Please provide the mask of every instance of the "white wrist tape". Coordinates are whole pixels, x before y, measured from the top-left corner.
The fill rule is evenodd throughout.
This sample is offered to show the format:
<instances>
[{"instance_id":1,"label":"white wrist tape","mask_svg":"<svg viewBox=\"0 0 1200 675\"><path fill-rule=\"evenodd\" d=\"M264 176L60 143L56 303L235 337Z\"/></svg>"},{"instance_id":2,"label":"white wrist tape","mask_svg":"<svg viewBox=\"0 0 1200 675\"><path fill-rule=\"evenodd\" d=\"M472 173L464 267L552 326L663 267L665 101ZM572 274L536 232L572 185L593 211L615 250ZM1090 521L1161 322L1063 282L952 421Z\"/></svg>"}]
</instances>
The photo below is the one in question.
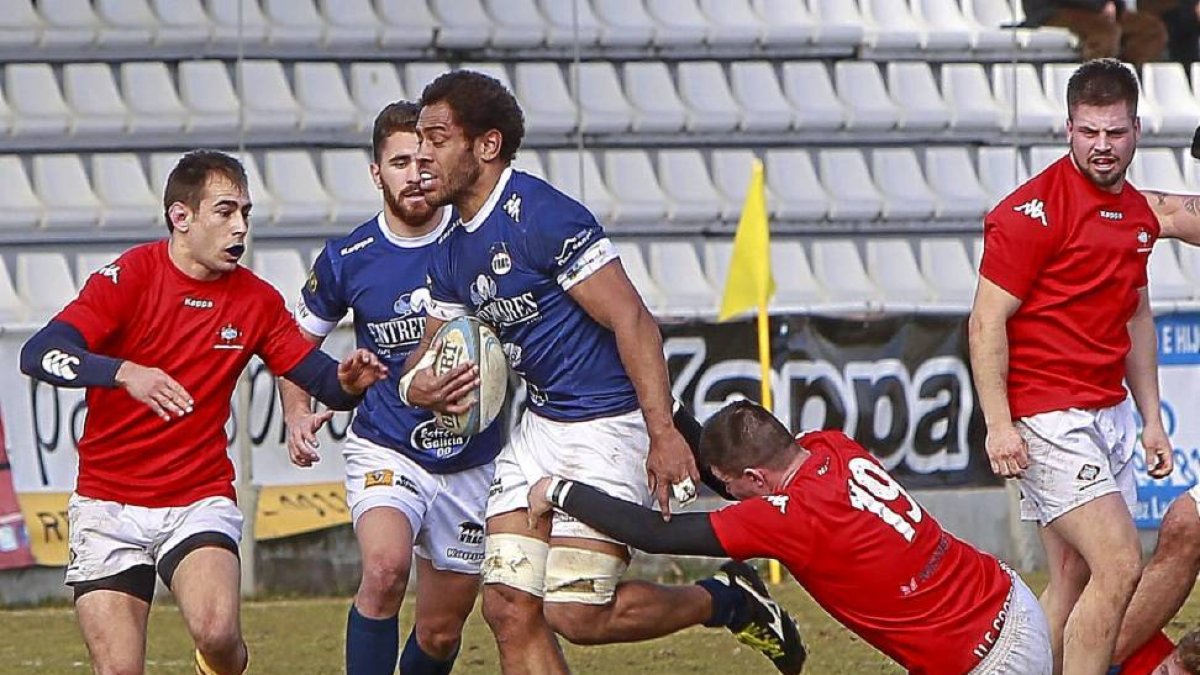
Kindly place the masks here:
<instances>
[{"instance_id":1,"label":"white wrist tape","mask_svg":"<svg viewBox=\"0 0 1200 675\"><path fill-rule=\"evenodd\" d=\"M401 378L398 387L398 394L402 402L406 405L411 406L408 400L407 393L411 385L413 380L418 372L432 366L436 357L432 348L426 350L417 363L406 373Z\"/></svg>"},{"instance_id":2,"label":"white wrist tape","mask_svg":"<svg viewBox=\"0 0 1200 675\"><path fill-rule=\"evenodd\" d=\"M547 500L553 505L561 509L565 502L566 497L573 484L571 481L556 476L551 478L550 483L547 488Z\"/></svg>"}]
</instances>

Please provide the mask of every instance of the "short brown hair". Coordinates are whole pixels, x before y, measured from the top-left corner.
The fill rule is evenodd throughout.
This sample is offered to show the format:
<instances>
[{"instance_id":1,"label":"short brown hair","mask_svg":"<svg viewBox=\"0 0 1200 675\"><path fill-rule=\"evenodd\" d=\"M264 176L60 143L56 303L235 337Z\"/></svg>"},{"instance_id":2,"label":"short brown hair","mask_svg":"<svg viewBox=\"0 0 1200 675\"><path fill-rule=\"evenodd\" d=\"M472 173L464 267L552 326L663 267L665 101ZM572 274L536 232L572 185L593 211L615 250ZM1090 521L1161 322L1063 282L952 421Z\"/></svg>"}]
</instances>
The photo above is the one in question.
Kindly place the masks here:
<instances>
[{"instance_id":1,"label":"short brown hair","mask_svg":"<svg viewBox=\"0 0 1200 675\"><path fill-rule=\"evenodd\" d=\"M408 101L396 101L385 106L374 120L372 140L372 152L373 160L378 164L381 160L380 152L387 139L394 133L403 132L415 133L420 109L418 104Z\"/></svg>"},{"instance_id":2,"label":"short brown hair","mask_svg":"<svg viewBox=\"0 0 1200 675\"><path fill-rule=\"evenodd\" d=\"M1194 630L1184 636L1178 643L1178 649L1180 660L1186 671L1195 674L1200 673L1200 631Z\"/></svg>"},{"instance_id":3,"label":"short brown hair","mask_svg":"<svg viewBox=\"0 0 1200 675\"><path fill-rule=\"evenodd\" d=\"M771 413L755 403L745 400L740 400L727 405L707 420L702 433L699 452L701 461L708 466L717 468L726 473L739 473L749 467L785 468L793 457L785 451L794 445L794 438L790 431Z\"/></svg>"},{"instance_id":4,"label":"short brown hair","mask_svg":"<svg viewBox=\"0 0 1200 675\"><path fill-rule=\"evenodd\" d=\"M169 175L164 192L164 215L169 232L174 230L169 213L170 206L179 201L194 210L198 209L210 176L215 174L226 178L241 188L244 192L248 192L248 181L244 166L239 160L225 153L213 150L194 150L185 154L177 163Z\"/></svg>"},{"instance_id":5,"label":"short brown hair","mask_svg":"<svg viewBox=\"0 0 1200 675\"><path fill-rule=\"evenodd\" d=\"M499 156L502 161L510 164L516 155L524 135L524 115L512 93L495 78L479 72L468 70L454 70L440 76L423 89L420 105L424 107L443 101L449 106L455 122L461 126L469 139L474 139L494 129L501 133L502 139Z\"/></svg>"},{"instance_id":6,"label":"short brown hair","mask_svg":"<svg viewBox=\"0 0 1200 675\"><path fill-rule=\"evenodd\" d=\"M1067 89L1067 100L1068 118L1072 118L1074 111L1078 105L1105 106L1122 102L1126 104L1132 117L1136 118L1139 94L1139 86L1135 74L1118 60L1113 58L1092 59L1080 66L1069 79Z\"/></svg>"}]
</instances>

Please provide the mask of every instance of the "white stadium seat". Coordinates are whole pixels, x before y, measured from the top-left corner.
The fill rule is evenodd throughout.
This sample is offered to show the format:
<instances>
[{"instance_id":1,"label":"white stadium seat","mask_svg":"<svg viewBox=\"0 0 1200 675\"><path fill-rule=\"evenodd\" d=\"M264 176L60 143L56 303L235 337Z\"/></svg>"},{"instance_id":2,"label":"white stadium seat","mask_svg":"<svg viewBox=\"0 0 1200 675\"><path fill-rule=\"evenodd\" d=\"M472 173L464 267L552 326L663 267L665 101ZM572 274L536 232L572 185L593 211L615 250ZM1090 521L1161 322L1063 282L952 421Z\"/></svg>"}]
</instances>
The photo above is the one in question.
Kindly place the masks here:
<instances>
[{"instance_id":1,"label":"white stadium seat","mask_svg":"<svg viewBox=\"0 0 1200 675\"><path fill-rule=\"evenodd\" d=\"M614 245L626 274L648 308L651 312L658 313L664 310L666 304L661 292L653 280L640 250L636 243L615 240Z\"/></svg>"},{"instance_id":2,"label":"white stadium seat","mask_svg":"<svg viewBox=\"0 0 1200 675\"><path fill-rule=\"evenodd\" d=\"M9 273L8 267L3 258L0 258L0 322L11 323L20 323L29 320L30 308L17 292L13 284L12 278Z\"/></svg>"},{"instance_id":3,"label":"white stadium seat","mask_svg":"<svg viewBox=\"0 0 1200 675\"><path fill-rule=\"evenodd\" d=\"M957 0L914 0L912 7L914 18L922 24L927 49L966 51L976 44L977 28L966 18Z\"/></svg>"},{"instance_id":4,"label":"white stadium seat","mask_svg":"<svg viewBox=\"0 0 1200 675\"><path fill-rule=\"evenodd\" d=\"M5 10L0 16L0 45L7 49L18 49L31 47L40 41L43 30L43 24L36 11L32 0L11 0L4 5Z\"/></svg>"},{"instance_id":5,"label":"white stadium seat","mask_svg":"<svg viewBox=\"0 0 1200 675\"><path fill-rule=\"evenodd\" d=\"M996 131L1006 127L1011 114L996 99L987 78L987 74L982 65L977 63L954 63L941 65L941 85L944 96L951 110L952 125L955 129L964 130Z\"/></svg>"},{"instance_id":6,"label":"white stadium seat","mask_svg":"<svg viewBox=\"0 0 1200 675\"><path fill-rule=\"evenodd\" d=\"M515 88L514 93L524 109L527 132L561 135L569 133L576 128L577 111L558 64L551 62L525 62L515 65Z\"/></svg>"},{"instance_id":7,"label":"white stadium seat","mask_svg":"<svg viewBox=\"0 0 1200 675\"><path fill-rule=\"evenodd\" d=\"M846 105L848 112L846 128L857 130L889 130L895 128L902 118L902 112L889 96L877 66L874 62L860 61L838 61L834 68L834 82L839 97Z\"/></svg>"},{"instance_id":8,"label":"white stadium seat","mask_svg":"<svg viewBox=\"0 0 1200 675\"><path fill-rule=\"evenodd\" d=\"M805 130L835 130L843 127L848 114L845 106L838 97L828 71L823 63L815 61L786 62L782 69L783 89L793 109L796 129Z\"/></svg>"},{"instance_id":9,"label":"white stadium seat","mask_svg":"<svg viewBox=\"0 0 1200 675\"><path fill-rule=\"evenodd\" d=\"M682 130L688 121L688 112L677 94L674 82L664 62L631 62L624 65L625 91L634 110L633 130L640 133L674 133Z\"/></svg>"},{"instance_id":10,"label":"white stadium seat","mask_svg":"<svg viewBox=\"0 0 1200 675\"><path fill-rule=\"evenodd\" d=\"M925 180L914 151L907 148L884 148L872 151L872 174L875 182L885 199L882 213L883 219L925 221L933 216L937 208L937 199Z\"/></svg>"},{"instance_id":11,"label":"white stadium seat","mask_svg":"<svg viewBox=\"0 0 1200 675\"><path fill-rule=\"evenodd\" d=\"M792 126L793 120L792 108L784 94L771 63L763 61L740 61L730 64L730 77L732 92L741 110L741 128L746 131L786 131Z\"/></svg>"},{"instance_id":12,"label":"white stadium seat","mask_svg":"<svg viewBox=\"0 0 1200 675\"><path fill-rule=\"evenodd\" d=\"M1185 71L1180 63L1147 63L1142 66L1142 83L1146 96L1154 101L1161 117L1160 131L1164 133L1191 133L1200 122L1200 103L1192 94Z\"/></svg>"},{"instance_id":13,"label":"white stadium seat","mask_svg":"<svg viewBox=\"0 0 1200 675\"><path fill-rule=\"evenodd\" d=\"M426 2L413 2L409 0L375 0L374 5L380 19L380 43L383 48L393 47L400 48L421 49L431 47L439 27L439 20L432 14Z\"/></svg>"},{"instance_id":14,"label":"white stadium seat","mask_svg":"<svg viewBox=\"0 0 1200 675\"><path fill-rule=\"evenodd\" d=\"M1138 188L1180 193L1191 192L1185 181L1173 150L1169 148L1140 148L1136 153L1130 166L1129 179Z\"/></svg>"},{"instance_id":15,"label":"white stadium seat","mask_svg":"<svg viewBox=\"0 0 1200 675\"><path fill-rule=\"evenodd\" d=\"M237 129L240 104L229 73L223 62L212 60L182 61L178 67L179 94L188 111L188 131L195 132Z\"/></svg>"},{"instance_id":16,"label":"white stadium seat","mask_svg":"<svg viewBox=\"0 0 1200 675\"><path fill-rule=\"evenodd\" d=\"M605 28L601 35L601 44L610 47L646 47L656 38L656 28L652 19L646 12L644 5L640 2L631 3L624 0L592 0L590 4L598 20ZM544 0L543 8L550 0Z\"/></svg>"},{"instance_id":17,"label":"white stadium seat","mask_svg":"<svg viewBox=\"0 0 1200 675\"><path fill-rule=\"evenodd\" d=\"M369 165L372 159L368 151L356 149L329 149L321 152L320 161L324 188L333 200L336 207L335 219L342 223L355 223L364 221L376 214L382 208L382 197L380 191L374 186L369 171Z\"/></svg>"},{"instance_id":18,"label":"white stadium seat","mask_svg":"<svg viewBox=\"0 0 1200 675\"><path fill-rule=\"evenodd\" d=\"M546 43L552 47L574 46L577 42L582 48L597 44L604 29L600 22L592 11L590 3L584 2L565 3L558 0L540 0L539 8L547 23ZM503 10L505 0L484 0L495 13Z\"/></svg>"},{"instance_id":19,"label":"white stadium seat","mask_svg":"<svg viewBox=\"0 0 1200 675\"><path fill-rule=\"evenodd\" d=\"M841 0L810 0L809 8L817 26L815 42L823 47L857 47L864 41L864 20L858 9L858 3Z\"/></svg>"},{"instance_id":20,"label":"white stadium seat","mask_svg":"<svg viewBox=\"0 0 1200 675\"><path fill-rule=\"evenodd\" d=\"M386 105L410 97L419 97L419 91L407 96L394 66L386 62L354 62L349 66L350 93L358 109L358 118L363 128L370 128L374 119Z\"/></svg>"},{"instance_id":21,"label":"white stadium seat","mask_svg":"<svg viewBox=\"0 0 1200 675\"><path fill-rule=\"evenodd\" d=\"M919 242L920 266L924 276L934 287L939 304L945 307L966 310L970 308L974 295L977 282L977 273L961 240L947 237L922 238Z\"/></svg>"},{"instance_id":22,"label":"white stadium seat","mask_svg":"<svg viewBox=\"0 0 1200 675\"><path fill-rule=\"evenodd\" d=\"M719 63L715 61L693 61L679 64L676 73L676 79L681 99L689 111L688 130L695 132L720 132L731 131L739 126L740 112Z\"/></svg>"},{"instance_id":23,"label":"white stadium seat","mask_svg":"<svg viewBox=\"0 0 1200 675\"><path fill-rule=\"evenodd\" d=\"M714 150L711 156L711 164L713 181L723 201L722 220L736 222L740 215L751 178L755 154L749 150Z\"/></svg>"},{"instance_id":24,"label":"white stadium seat","mask_svg":"<svg viewBox=\"0 0 1200 675\"><path fill-rule=\"evenodd\" d=\"M718 191L710 176L703 157L698 150L688 149L659 150L657 154L657 174L669 205L671 220L677 223L684 222L710 223L721 219L722 204Z\"/></svg>"},{"instance_id":25,"label":"white stadium seat","mask_svg":"<svg viewBox=\"0 0 1200 675\"><path fill-rule=\"evenodd\" d=\"M145 227L156 225L165 227L162 199L152 191L137 155L130 153L104 153L93 155L91 160L92 180L97 197L104 206L105 218L104 225L108 227Z\"/></svg>"},{"instance_id":26,"label":"white stadium seat","mask_svg":"<svg viewBox=\"0 0 1200 675\"><path fill-rule=\"evenodd\" d=\"M614 198L604 183L594 155L591 151L583 151L582 156L574 150L553 150L547 153L549 178L551 183L561 191L584 204L593 214L602 225L609 222L616 207ZM582 176L579 172L582 164Z\"/></svg>"},{"instance_id":27,"label":"white stadium seat","mask_svg":"<svg viewBox=\"0 0 1200 675\"><path fill-rule=\"evenodd\" d=\"M338 129L352 129L358 127L360 120L359 113L343 79L339 65L332 62L301 62L294 65L294 73L296 99L302 107L301 118L301 126L305 129L323 128Z\"/></svg>"},{"instance_id":28,"label":"white stadium seat","mask_svg":"<svg viewBox=\"0 0 1200 675\"><path fill-rule=\"evenodd\" d=\"M374 45L379 43L380 20L373 8L370 0L318 0L316 8L323 26L325 43L332 46L353 45Z\"/></svg>"},{"instance_id":29,"label":"white stadium seat","mask_svg":"<svg viewBox=\"0 0 1200 675\"><path fill-rule=\"evenodd\" d=\"M1009 64L1002 63L994 66L992 74L995 95L1002 108L1007 111L1009 121L1005 128L1014 128L1020 132L1049 134L1061 127L1063 120L1056 106L1047 99L1034 66L1028 63Z\"/></svg>"},{"instance_id":30,"label":"white stadium seat","mask_svg":"<svg viewBox=\"0 0 1200 675\"><path fill-rule=\"evenodd\" d=\"M112 263L121 255L120 251L89 251L76 254L74 271L76 286L81 290L92 274Z\"/></svg>"},{"instance_id":31,"label":"white stadium seat","mask_svg":"<svg viewBox=\"0 0 1200 675\"><path fill-rule=\"evenodd\" d=\"M70 128L72 115L63 97L50 65L46 63L13 63L4 66L4 84L9 103L15 115L14 134L62 135Z\"/></svg>"},{"instance_id":32,"label":"white stadium seat","mask_svg":"<svg viewBox=\"0 0 1200 675\"><path fill-rule=\"evenodd\" d=\"M30 319L40 324L59 311L75 297L77 291L65 256L59 253L37 252L17 253L16 260L16 291L30 309Z\"/></svg>"},{"instance_id":33,"label":"white stadium seat","mask_svg":"<svg viewBox=\"0 0 1200 675\"><path fill-rule=\"evenodd\" d=\"M1195 294L1195 286L1183 273L1170 240L1159 240L1155 245L1148 262L1149 293L1152 303L1162 308L1176 302L1191 300Z\"/></svg>"},{"instance_id":34,"label":"white stadium seat","mask_svg":"<svg viewBox=\"0 0 1200 675\"><path fill-rule=\"evenodd\" d=\"M754 11L750 4L750 0L699 0L699 8L707 18L709 24L708 43L714 47L739 46L743 48L755 45L761 41L765 27L762 20Z\"/></svg>"},{"instance_id":35,"label":"white stadium seat","mask_svg":"<svg viewBox=\"0 0 1200 675\"><path fill-rule=\"evenodd\" d=\"M182 153L168 152L157 152L151 154L149 158L147 177L150 189L154 195L164 195L165 187L170 173L182 156ZM251 193L252 201L257 202L257 195Z\"/></svg>"},{"instance_id":36,"label":"white stadium seat","mask_svg":"<svg viewBox=\"0 0 1200 675\"><path fill-rule=\"evenodd\" d=\"M244 124L249 131L291 131L298 126L301 116L301 109L290 88L281 63L274 60L260 60L254 59L234 64L235 71L241 70L241 98L244 110Z\"/></svg>"},{"instance_id":37,"label":"white stadium seat","mask_svg":"<svg viewBox=\"0 0 1200 675\"><path fill-rule=\"evenodd\" d=\"M34 192L32 185L18 155L0 155L0 228L8 230L31 230L41 224L44 214L44 208L40 200Z\"/></svg>"},{"instance_id":38,"label":"white stadium seat","mask_svg":"<svg viewBox=\"0 0 1200 675\"><path fill-rule=\"evenodd\" d=\"M88 0L38 0L35 6L43 23L43 44L50 47L81 47L93 44L97 40L102 24Z\"/></svg>"},{"instance_id":39,"label":"white stadium seat","mask_svg":"<svg viewBox=\"0 0 1200 675\"><path fill-rule=\"evenodd\" d=\"M325 23L311 0L259 0L263 14L268 26L268 41L274 45L314 45L323 42Z\"/></svg>"},{"instance_id":40,"label":"white stadium seat","mask_svg":"<svg viewBox=\"0 0 1200 675\"><path fill-rule=\"evenodd\" d=\"M264 224L273 224L284 219L282 215L283 209L282 198L268 189L264 181L255 157L247 152L238 156L244 167L247 175L247 182L253 207L251 217L252 222ZM304 209L292 209L288 216L294 216ZM292 185L286 189L295 189Z\"/></svg>"},{"instance_id":41,"label":"white stadium seat","mask_svg":"<svg viewBox=\"0 0 1200 675\"><path fill-rule=\"evenodd\" d=\"M697 5L695 0L645 0L646 10L656 26L655 43L661 46L701 45L706 43L710 29L709 22Z\"/></svg>"},{"instance_id":42,"label":"white stadium seat","mask_svg":"<svg viewBox=\"0 0 1200 675\"><path fill-rule=\"evenodd\" d=\"M773 150L766 151L765 162L766 181L771 193L767 206L775 218L787 221L811 221L823 219L829 212L831 198L821 184L809 153L803 150Z\"/></svg>"},{"instance_id":43,"label":"white stadium seat","mask_svg":"<svg viewBox=\"0 0 1200 675\"><path fill-rule=\"evenodd\" d=\"M752 10L762 19L763 30L762 41L764 45L770 47L804 45L812 44L817 40L820 30L817 20L813 17L805 3L788 0L753 0ZM729 0L705 0L710 4L730 5Z\"/></svg>"},{"instance_id":44,"label":"white stadium seat","mask_svg":"<svg viewBox=\"0 0 1200 675\"><path fill-rule=\"evenodd\" d=\"M605 181L615 201L615 209L611 219L614 225L625 223L646 223L657 224L665 220L668 201L658 183L654 170L646 153L641 150L609 150L604 153L604 169Z\"/></svg>"},{"instance_id":45,"label":"white stadium seat","mask_svg":"<svg viewBox=\"0 0 1200 675\"><path fill-rule=\"evenodd\" d=\"M816 279L802 244L798 241L774 239L771 244L770 252L772 275L776 284L775 294L770 301L770 307L786 311L806 311L825 302L825 294ZM719 240L706 239L704 251L704 263L706 276L719 297L723 294L726 283L733 250L733 239Z\"/></svg>"},{"instance_id":46,"label":"white stadium seat","mask_svg":"<svg viewBox=\"0 0 1200 675\"><path fill-rule=\"evenodd\" d=\"M483 47L488 45L492 36L491 21L477 0L429 0L430 8L439 21L436 37L436 45L449 49L467 49Z\"/></svg>"},{"instance_id":47,"label":"white stadium seat","mask_svg":"<svg viewBox=\"0 0 1200 675\"><path fill-rule=\"evenodd\" d=\"M1055 145L1053 146L1034 146L1029 149L1030 157L1029 164L1030 174L1035 175L1039 174L1052 164L1062 158L1067 152L1067 148L1063 145Z\"/></svg>"},{"instance_id":48,"label":"white stadium seat","mask_svg":"<svg viewBox=\"0 0 1200 675\"><path fill-rule=\"evenodd\" d=\"M902 112L901 126L906 129L937 130L949 126L951 119L951 111L939 92L928 63L913 61L911 62L889 62L886 67L887 87L892 99L898 104Z\"/></svg>"},{"instance_id":49,"label":"white stadium seat","mask_svg":"<svg viewBox=\"0 0 1200 675\"><path fill-rule=\"evenodd\" d=\"M925 152L925 174L929 184L937 196L938 207L937 216L943 218L967 219L972 220L982 217L993 204L991 196L978 179L975 168L966 147L930 147Z\"/></svg>"},{"instance_id":50,"label":"white stadium seat","mask_svg":"<svg viewBox=\"0 0 1200 675\"><path fill-rule=\"evenodd\" d=\"M922 25L913 14L906 0L860 0L865 30L864 44L875 49L884 50L916 51L925 48L925 37ZM843 3L851 6L855 3Z\"/></svg>"},{"instance_id":51,"label":"white stadium seat","mask_svg":"<svg viewBox=\"0 0 1200 675\"><path fill-rule=\"evenodd\" d=\"M451 70L449 64L442 62L412 62L406 64L403 69L404 85L404 91L409 92L413 99L418 99L426 86L439 76Z\"/></svg>"},{"instance_id":52,"label":"white stadium seat","mask_svg":"<svg viewBox=\"0 0 1200 675\"><path fill-rule=\"evenodd\" d=\"M64 65L62 74L65 99L73 113L73 129L75 133L119 134L125 131L129 123L130 114L119 92L110 67L103 63L72 63Z\"/></svg>"},{"instance_id":53,"label":"white stadium seat","mask_svg":"<svg viewBox=\"0 0 1200 675\"><path fill-rule=\"evenodd\" d=\"M632 124L634 112L621 87L620 81L613 63L594 61L578 63L578 96L582 120L582 130L587 133L620 133L628 130ZM571 64L568 68L576 68L575 64Z\"/></svg>"},{"instance_id":54,"label":"white stadium seat","mask_svg":"<svg viewBox=\"0 0 1200 675\"><path fill-rule=\"evenodd\" d=\"M933 290L922 275L911 246L906 240L893 238L881 239L872 239L866 240L866 254L867 268L870 276L888 304L892 305L894 309L908 308L908 304L918 309L934 300Z\"/></svg>"},{"instance_id":55,"label":"white stadium seat","mask_svg":"<svg viewBox=\"0 0 1200 675\"><path fill-rule=\"evenodd\" d=\"M200 0L151 0L152 11L156 19L155 28L155 43L174 46L185 45L205 45L211 38L212 26Z\"/></svg>"},{"instance_id":56,"label":"white stadium seat","mask_svg":"<svg viewBox=\"0 0 1200 675\"><path fill-rule=\"evenodd\" d=\"M517 154L512 164L513 168L547 181L548 174L541 160L539 153L533 149L521 149Z\"/></svg>"},{"instance_id":57,"label":"white stadium seat","mask_svg":"<svg viewBox=\"0 0 1200 675\"><path fill-rule=\"evenodd\" d=\"M303 150L275 150L265 152L264 164L266 184L278 204L277 222L282 225L323 225L331 220L333 201L324 188L309 153Z\"/></svg>"},{"instance_id":58,"label":"white stadium seat","mask_svg":"<svg viewBox=\"0 0 1200 675\"><path fill-rule=\"evenodd\" d=\"M68 153L36 154L31 161L31 174L35 191L46 208L45 225L49 228L88 228L96 225L102 220L103 210L102 204L92 189L81 159L78 155Z\"/></svg>"},{"instance_id":59,"label":"white stadium seat","mask_svg":"<svg viewBox=\"0 0 1200 675\"><path fill-rule=\"evenodd\" d=\"M694 247L691 243L674 241L652 241L648 246L649 269L665 299L665 309L669 314L684 315L695 315L712 314L717 310L720 294L709 282L702 269Z\"/></svg>"},{"instance_id":60,"label":"white stadium seat","mask_svg":"<svg viewBox=\"0 0 1200 675\"><path fill-rule=\"evenodd\" d=\"M283 297L289 308L294 306L307 275L308 270L299 252L295 249L287 248L285 249L256 249L253 253L253 269L262 278L275 287Z\"/></svg>"},{"instance_id":61,"label":"white stadium seat","mask_svg":"<svg viewBox=\"0 0 1200 675\"><path fill-rule=\"evenodd\" d=\"M991 203L995 204L1012 192L1016 187L1030 178L1030 173L1024 160L1014 147L995 147L983 147L978 150L978 172L980 181L989 195Z\"/></svg>"},{"instance_id":62,"label":"white stadium seat","mask_svg":"<svg viewBox=\"0 0 1200 675\"><path fill-rule=\"evenodd\" d=\"M102 24L97 40L103 46L122 45L147 45L154 41L158 27L158 20L145 0L92 0L93 8Z\"/></svg>"},{"instance_id":63,"label":"white stadium seat","mask_svg":"<svg viewBox=\"0 0 1200 675\"><path fill-rule=\"evenodd\" d=\"M492 25L492 46L498 48L531 48L540 46L546 41L547 26L538 9L535 0L483 0L483 7Z\"/></svg>"},{"instance_id":64,"label":"white stadium seat","mask_svg":"<svg viewBox=\"0 0 1200 675\"><path fill-rule=\"evenodd\" d=\"M168 134L182 130L188 120L188 112L175 88L174 81L164 62L122 62L119 67L120 86L130 115L130 132L135 133L155 133Z\"/></svg>"},{"instance_id":65,"label":"white stadium seat","mask_svg":"<svg viewBox=\"0 0 1200 675\"><path fill-rule=\"evenodd\" d=\"M818 151L818 170L826 192L830 197L830 210L828 215L831 220L875 220L883 210L885 199L873 182L862 154L856 149L827 149Z\"/></svg>"},{"instance_id":66,"label":"white stadium seat","mask_svg":"<svg viewBox=\"0 0 1200 675\"><path fill-rule=\"evenodd\" d=\"M869 309L876 308L882 297L867 273L854 242L847 239L818 239L812 243L812 258L814 275L825 290L829 301L835 304L861 309Z\"/></svg>"},{"instance_id":67,"label":"white stadium seat","mask_svg":"<svg viewBox=\"0 0 1200 675\"><path fill-rule=\"evenodd\" d=\"M219 44L236 45L239 40L247 44L263 43L267 38L269 27L257 0L204 0L213 26L212 40Z\"/></svg>"}]
</instances>

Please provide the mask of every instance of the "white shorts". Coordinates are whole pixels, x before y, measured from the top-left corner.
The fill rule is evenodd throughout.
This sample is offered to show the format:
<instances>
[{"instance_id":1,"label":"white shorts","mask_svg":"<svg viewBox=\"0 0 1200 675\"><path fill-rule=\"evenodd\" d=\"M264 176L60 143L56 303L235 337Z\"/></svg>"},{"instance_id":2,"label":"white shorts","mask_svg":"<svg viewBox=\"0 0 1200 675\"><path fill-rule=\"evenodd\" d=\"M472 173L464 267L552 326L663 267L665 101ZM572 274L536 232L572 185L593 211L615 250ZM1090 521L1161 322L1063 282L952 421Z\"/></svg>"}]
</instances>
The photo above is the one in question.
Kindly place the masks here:
<instances>
[{"instance_id":1,"label":"white shorts","mask_svg":"<svg viewBox=\"0 0 1200 675\"><path fill-rule=\"evenodd\" d=\"M1020 419L1016 427L1028 446L1030 465L1020 480L1022 520L1037 520L1043 527L1073 509L1107 494L1119 492L1132 512L1137 498L1132 458L1136 445L1137 436L1132 404L1127 400L1117 405L1102 409L1070 409L1044 413Z\"/></svg>"},{"instance_id":2,"label":"white shorts","mask_svg":"<svg viewBox=\"0 0 1200 675\"><path fill-rule=\"evenodd\" d=\"M1050 675L1053 670L1053 660L1048 622L1036 596L1017 573L1009 570L1013 585L1006 603L1006 620L994 645L980 664L970 671L971 675Z\"/></svg>"},{"instance_id":3,"label":"white shorts","mask_svg":"<svg viewBox=\"0 0 1200 675\"><path fill-rule=\"evenodd\" d=\"M554 421L527 411L497 459L496 471L487 506L488 517L528 507L528 489L540 478L553 475L586 483L611 496L649 508L654 501L647 485L646 463L649 441L642 413L636 410L622 415L577 422ZM585 538L621 543L580 522L556 511L553 520L551 536Z\"/></svg>"},{"instance_id":4,"label":"white shorts","mask_svg":"<svg viewBox=\"0 0 1200 675\"><path fill-rule=\"evenodd\" d=\"M157 566L158 562L177 545L193 535L210 532L226 535L235 542L240 541L243 521L242 513L234 501L222 496L205 498L186 506L155 508L129 505L71 494L68 504L69 536L69 561L66 573L66 584L72 584L106 578L139 565Z\"/></svg>"},{"instance_id":5,"label":"white shorts","mask_svg":"<svg viewBox=\"0 0 1200 675\"><path fill-rule=\"evenodd\" d=\"M433 475L414 461L400 453L357 436L352 432L347 435L343 453L345 461L347 502L355 525L365 512L376 507L394 508L405 515L415 536L414 549L417 555L430 561L435 569L466 574L478 574L484 553L484 511L494 467L492 463L454 473Z\"/></svg>"}]
</instances>

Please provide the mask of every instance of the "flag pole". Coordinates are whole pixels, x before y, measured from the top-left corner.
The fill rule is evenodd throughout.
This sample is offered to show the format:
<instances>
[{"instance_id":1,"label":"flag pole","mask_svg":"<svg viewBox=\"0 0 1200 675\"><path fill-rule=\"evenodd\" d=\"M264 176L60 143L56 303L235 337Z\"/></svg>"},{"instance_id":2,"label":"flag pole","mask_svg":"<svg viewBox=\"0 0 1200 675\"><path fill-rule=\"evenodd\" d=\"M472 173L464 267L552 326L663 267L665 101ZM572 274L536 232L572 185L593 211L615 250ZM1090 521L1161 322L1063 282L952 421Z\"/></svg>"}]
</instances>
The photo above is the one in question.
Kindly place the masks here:
<instances>
[{"instance_id":1,"label":"flag pole","mask_svg":"<svg viewBox=\"0 0 1200 675\"><path fill-rule=\"evenodd\" d=\"M769 412L773 412L772 377L769 325L770 316L767 305L768 301L765 296L758 305L757 322L758 347L760 367L761 389L761 405ZM773 585L779 585L782 580L782 573L781 566L778 560L771 558L768 563L768 581Z\"/></svg>"}]
</instances>

